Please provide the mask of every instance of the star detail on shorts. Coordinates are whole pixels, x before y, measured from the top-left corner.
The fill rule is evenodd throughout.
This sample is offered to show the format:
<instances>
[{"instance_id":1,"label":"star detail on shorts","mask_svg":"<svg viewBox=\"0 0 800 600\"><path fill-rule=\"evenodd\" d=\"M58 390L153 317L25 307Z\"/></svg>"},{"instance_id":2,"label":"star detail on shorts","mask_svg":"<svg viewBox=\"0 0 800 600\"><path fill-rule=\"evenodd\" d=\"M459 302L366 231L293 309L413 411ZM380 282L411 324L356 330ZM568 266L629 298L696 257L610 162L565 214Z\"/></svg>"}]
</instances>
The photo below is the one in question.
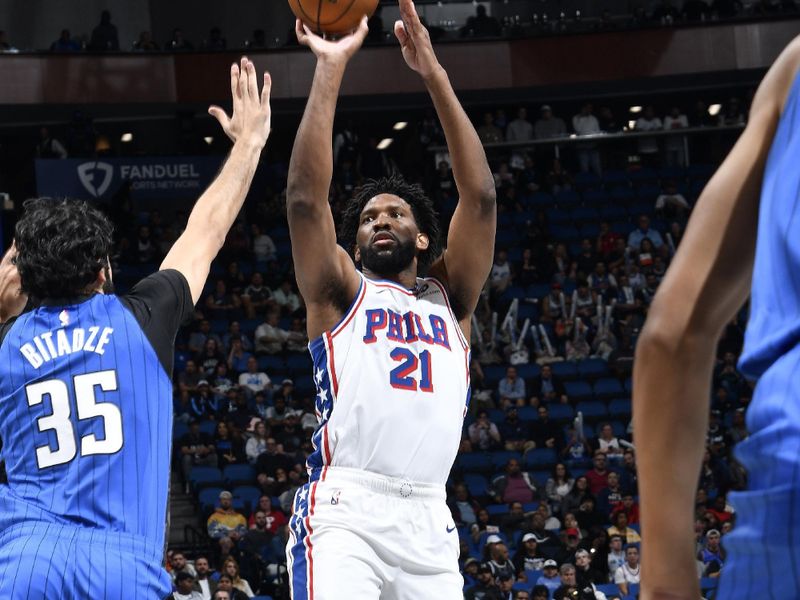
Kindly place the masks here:
<instances>
[{"instance_id":1,"label":"star detail on shorts","mask_svg":"<svg viewBox=\"0 0 800 600\"><path fill-rule=\"evenodd\" d=\"M325 406L320 416L321 416L321 421L327 421L329 417L330 413L330 409L326 406Z\"/></svg>"},{"instance_id":2,"label":"star detail on shorts","mask_svg":"<svg viewBox=\"0 0 800 600\"><path fill-rule=\"evenodd\" d=\"M315 373L315 380L317 384L321 384L324 375L324 371L322 369L318 369Z\"/></svg>"},{"instance_id":3,"label":"star detail on shorts","mask_svg":"<svg viewBox=\"0 0 800 600\"><path fill-rule=\"evenodd\" d=\"M318 392L317 396L324 406L324 404L328 399L328 391L325 387L321 387L319 392Z\"/></svg>"},{"instance_id":4,"label":"star detail on shorts","mask_svg":"<svg viewBox=\"0 0 800 600\"><path fill-rule=\"evenodd\" d=\"M301 502L305 502L307 498L308 494L308 491L305 487L300 489L299 496L299 501Z\"/></svg>"}]
</instances>

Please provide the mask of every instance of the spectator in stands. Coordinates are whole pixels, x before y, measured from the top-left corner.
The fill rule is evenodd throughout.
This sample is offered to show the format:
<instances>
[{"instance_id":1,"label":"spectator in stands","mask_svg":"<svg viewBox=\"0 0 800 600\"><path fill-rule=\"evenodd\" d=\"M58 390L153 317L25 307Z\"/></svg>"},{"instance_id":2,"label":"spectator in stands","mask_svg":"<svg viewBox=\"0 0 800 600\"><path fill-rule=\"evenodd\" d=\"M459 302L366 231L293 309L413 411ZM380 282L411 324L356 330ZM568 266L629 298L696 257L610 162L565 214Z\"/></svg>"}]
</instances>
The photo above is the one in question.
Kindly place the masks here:
<instances>
[{"instance_id":1,"label":"spectator in stands","mask_svg":"<svg viewBox=\"0 0 800 600\"><path fill-rule=\"evenodd\" d=\"M516 405L510 405L507 410L505 421L498 427L501 437L504 442L504 446L507 451L523 452L531 448L535 447L535 443L531 440L531 429L529 424L519 419L518 412Z\"/></svg>"},{"instance_id":2,"label":"spectator in stands","mask_svg":"<svg viewBox=\"0 0 800 600\"><path fill-rule=\"evenodd\" d=\"M504 600L497 585L496 585L491 566L487 563L482 563L478 568L478 583L473 587L465 592L464 596L465 600Z\"/></svg>"},{"instance_id":3,"label":"spectator in stands","mask_svg":"<svg viewBox=\"0 0 800 600\"><path fill-rule=\"evenodd\" d=\"M501 407L505 409L512 405L523 406L526 398L525 383L524 379L518 377L517 372L515 367L511 366L506 369L506 376L498 382L498 396Z\"/></svg>"},{"instance_id":4,"label":"spectator in stands","mask_svg":"<svg viewBox=\"0 0 800 600\"><path fill-rule=\"evenodd\" d=\"M300 299L293 289L291 279L284 279L278 289L272 291L272 298L284 315L290 315L294 314L300 309L301 305Z\"/></svg>"},{"instance_id":5,"label":"spectator in stands","mask_svg":"<svg viewBox=\"0 0 800 600\"><path fill-rule=\"evenodd\" d=\"M612 109L608 106L602 106L599 111L599 115L598 120L601 131L605 133L620 133L623 128L614 115Z\"/></svg>"},{"instance_id":6,"label":"spectator in stands","mask_svg":"<svg viewBox=\"0 0 800 600\"><path fill-rule=\"evenodd\" d=\"M643 166L653 168L657 168L660 164L659 149L659 145L657 137L653 136L645 136L637 138L637 150ZM634 127L634 131L638 132L659 131L663 129L663 122L655 113L655 108L651 105L647 105L640 117L635 122Z\"/></svg>"},{"instance_id":7,"label":"spectator in stands","mask_svg":"<svg viewBox=\"0 0 800 600\"><path fill-rule=\"evenodd\" d=\"M495 37L501 35L501 28L499 22L493 17L488 15L486 7L479 3L476 8L476 14L468 18L466 24L461 31L462 37L468 36L471 37Z\"/></svg>"},{"instance_id":8,"label":"spectator in stands","mask_svg":"<svg viewBox=\"0 0 800 600\"><path fill-rule=\"evenodd\" d=\"M565 387L560 378L552 373L552 366L543 364L540 375L533 380L530 391L531 395L529 402L531 406L539 407L540 421L543 415L541 409L544 408L546 414L546 405L556 401L566 405L569 401ZM537 441L537 446L541 446ZM547 447L555 447L551 445Z\"/></svg>"},{"instance_id":9,"label":"spectator in stands","mask_svg":"<svg viewBox=\"0 0 800 600\"><path fill-rule=\"evenodd\" d=\"M629 524L638 524L640 519L639 514L639 507L632 492L628 490L624 490L622 494L622 502L613 509L611 515L611 520L614 520L616 512L625 512Z\"/></svg>"},{"instance_id":10,"label":"spectator in stands","mask_svg":"<svg viewBox=\"0 0 800 600\"><path fill-rule=\"evenodd\" d=\"M479 410L476 421L469 426L468 431L470 440L475 448L484 451L498 449L501 445L502 440L497 425L489 420L488 411L484 410Z\"/></svg>"},{"instance_id":11,"label":"spectator in stands","mask_svg":"<svg viewBox=\"0 0 800 600\"><path fill-rule=\"evenodd\" d=\"M721 535L718 529L711 529L706 533L704 548L699 551L697 555L697 559L702 562L704 567L703 574L704 577L718 577L726 559L726 553L724 549L720 544Z\"/></svg>"},{"instance_id":12,"label":"spectator in stands","mask_svg":"<svg viewBox=\"0 0 800 600\"><path fill-rule=\"evenodd\" d=\"M104 10L101 14L100 23L96 26L92 32L89 47L90 50L95 52L112 51L118 51L119 47L118 32L116 26L111 23L111 15L108 10Z\"/></svg>"},{"instance_id":13,"label":"spectator in stands","mask_svg":"<svg viewBox=\"0 0 800 600\"><path fill-rule=\"evenodd\" d=\"M190 51L194 49L194 47L192 43L184 38L182 30L178 28L175 28L172 33L172 38L165 46L165 50L176 51Z\"/></svg>"},{"instance_id":14,"label":"spectator in stands","mask_svg":"<svg viewBox=\"0 0 800 600\"><path fill-rule=\"evenodd\" d=\"M509 558L509 554L508 549L505 543L501 542L491 545L489 552L489 559L488 563L492 571L493 576L497 579L507 576L513 579L515 575L515 568L513 563Z\"/></svg>"},{"instance_id":15,"label":"spectator in stands","mask_svg":"<svg viewBox=\"0 0 800 600\"><path fill-rule=\"evenodd\" d=\"M527 517L522 503L517 501L509 503L509 512L501 518L500 524L500 528L507 538L513 540L517 532L521 531L524 526Z\"/></svg>"},{"instance_id":16,"label":"spectator in stands","mask_svg":"<svg viewBox=\"0 0 800 600\"><path fill-rule=\"evenodd\" d=\"M665 138L665 161L667 166L672 167L682 167L686 166L686 136L676 135L672 135ZM683 114L679 107L675 106L670 109L670 114L664 118L663 128L667 131L673 131L688 128L689 124L687 116Z\"/></svg>"},{"instance_id":17,"label":"spectator in stands","mask_svg":"<svg viewBox=\"0 0 800 600\"><path fill-rule=\"evenodd\" d=\"M210 436L200 430L199 422L196 420L190 421L189 431L179 441L182 471L186 485L186 493L189 494L189 487L190 473L193 466L203 466L218 467L218 458L212 441Z\"/></svg>"},{"instance_id":18,"label":"spectator in stands","mask_svg":"<svg viewBox=\"0 0 800 600\"><path fill-rule=\"evenodd\" d=\"M657 230L650 228L650 220L647 215L641 214L638 219L638 227L631 232L628 237L628 247L637 250L641 247L642 240L646 238L649 239L657 250L661 248L664 244L662 236Z\"/></svg>"},{"instance_id":19,"label":"spectator in stands","mask_svg":"<svg viewBox=\"0 0 800 600\"><path fill-rule=\"evenodd\" d=\"M667 181L662 192L656 199L655 208L656 214L662 218L667 219L678 219L685 220L688 216L690 209L690 205L684 196L678 192L677 187L674 181Z\"/></svg>"},{"instance_id":20,"label":"spectator in stands","mask_svg":"<svg viewBox=\"0 0 800 600\"><path fill-rule=\"evenodd\" d=\"M537 448L550 448L559 451L563 443L562 433L557 423L551 420L549 416L549 412L546 406L539 406L537 410L539 418L533 425L533 438Z\"/></svg>"},{"instance_id":21,"label":"spectator in stands","mask_svg":"<svg viewBox=\"0 0 800 600\"><path fill-rule=\"evenodd\" d=\"M274 404L267 409L267 422L272 427L277 427L281 426L288 415L292 410L286 397L281 392L292 385L292 380L288 379L284 379L279 390L274 399Z\"/></svg>"},{"instance_id":22,"label":"spectator in stands","mask_svg":"<svg viewBox=\"0 0 800 600\"><path fill-rule=\"evenodd\" d=\"M279 326L279 313L275 309L267 313L266 321L257 328L255 333L257 354L276 354L281 352L289 339L297 340L299 336Z\"/></svg>"},{"instance_id":23,"label":"spectator in stands","mask_svg":"<svg viewBox=\"0 0 800 600\"><path fill-rule=\"evenodd\" d=\"M472 536L473 542L477 544L484 534L499 533L499 527L491 523L491 518L488 512L485 508L480 508L477 512L476 517L476 521L470 528L470 535Z\"/></svg>"},{"instance_id":24,"label":"spectator in stands","mask_svg":"<svg viewBox=\"0 0 800 600\"><path fill-rule=\"evenodd\" d=\"M251 277L250 283L244 290L242 294L241 300L245 313L249 319L256 318L257 314L262 314L269 308L277 306L270 289L264 284L262 275L258 272L254 272Z\"/></svg>"},{"instance_id":25,"label":"spectator in stands","mask_svg":"<svg viewBox=\"0 0 800 600\"><path fill-rule=\"evenodd\" d=\"M215 26L210 29L208 38L202 41L202 49L208 51L224 51L227 47L227 40L223 37L220 27Z\"/></svg>"},{"instance_id":26,"label":"spectator in stands","mask_svg":"<svg viewBox=\"0 0 800 600\"><path fill-rule=\"evenodd\" d=\"M557 463L553 468L551 475L548 479L546 485L546 496L549 503L555 513L561 514L561 509L563 501L570 493L574 485L575 481L570 475L565 463Z\"/></svg>"},{"instance_id":27,"label":"spectator in stands","mask_svg":"<svg viewBox=\"0 0 800 600\"><path fill-rule=\"evenodd\" d=\"M498 577L498 586L503 600L514 600L515 594L513 590L515 582L515 578L507 573L504 573Z\"/></svg>"},{"instance_id":28,"label":"spectator in stands","mask_svg":"<svg viewBox=\"0 0 800 600\"><path fill-rule=\"evenodd\" d=\"M541 323L552 323L558 320L567 318L566 307L566 298L562 290L561 284L557 283L553 283L549 294L540 300L540 305L542 310Z\"/></svg>"},{"instance_id":29,"label":"spectator in stands","mask_svg":"<svg viewBox=\"0 0 800 600\"><path fill-rule=\"evenodd\" d=\"M247 441L245 448L245 452L249 463L254 465L261 454L267 450L267 442L269 431L265 422L261 421L256 424L254 432Z\"/></svg>"},{"instance_id":30,"label":"spectator in stands","mask_svg":"<svg viewBox=\"0 0 800 600\"><path fill-rule=\"evenodd\" d=\"M250 587L249 582L240 576L240 569L237 561L232 556L224 560L222 572L226 574L231 578L231 582L234 588L242 592L249 598L253 597L255 595Z\"/></svg>"},{"instance_id":31,"label":"spectator in stands","mask_svg":"<svg viewBox=\"0 0 800 600\"><path fill-rule=\"evenodd\" d=\"M555 550L559 545L559 541L551 532L546 529L546 520L542 513L535 511L529 518L528 531L534 535L538 544L546 554Z\"/></svg>"},{"instance_id":32,"label":"spectator in stands","mask_svg":"<svg viewBox=\"0 0 800 600\"><path fill-rule=\"evenodd\" d=\"M534 128L528 119L527 109L521 106L517 113L517 118L509 123L506 132L506 141L511 142L526 142L534 139Z\"/></svg>"},{"instance_id":33,"label":"spectator in stands","mask_svg":"<svg viewBox=\"0 0 800 600\"><path fill-rule=\"evenodd\" d=\"M293 464L293 460L279 448L275 439L271 437L267 439L267 450L260 455L256 462L257 480L262 489L276 479L278 469L281 469L287 472L292 469Z\"/></svg>"},{"instance_id":34,"label":"spectator in stands","mask_svg":"<svg viewBox=\"0 0 800 600\"><path fill-rule=\"evenodd\" d=\"M247 360L247 370L238 377L238 382L248 399L252 397L257 393L270 391L272 387L272 383L268 375L259 369L257 360L254 356L250 356Z\"/></svg>"},{"instance_id":35,"label":"spectator in stands","mask_svg":"<svg viewBox=\"0 0 800 600\"><path fill-rule=\"evenodd\" d=\"M607 531L610 536L619 535L623 537L628 544L639 543L642 541L640 535L632 528L628 527L627 516L625 512L620 511L615 514L613 524Z\"/></svg>"},{"instance_id":36,"label":"spectator in stands","mask_svg":"<svg viewBox=\"0 0 800 600\"><path fill-rule=\"evenodd\" d=\"M175 583L176 591L171 594L167 597L167 600L203 600L203 595L199 592L194 590L195 582L194 576L190 573L185 571L180 571L175 578Z\"/></svg>"},{"instance_id":37,"label":"spectator in stands","mask_svg":"<svg viewBox=\"0 0 800 600\"><path fill-rule=\"evenodd\" d=\"M489 111L483 115L483 124L477 128L477 132L480 139L483 144L496 143L504 142L503 132L494 124L494 117Z\"/></svg>"},{"instance_id":38,"label":"spectator in stands","mask_svg":"<svg viewBox=\"0 0 800 600\"><path fill-rule=\"evenodd\" d=\"M225 421L219 421L217 425L213 444L217 454L219 467L223 468L228 465L233 464L240 464L246 462L246 454L245 456L242 440L236 438L228 425Z\"/></svg>"},{"instance_id":39,"label":"spectator in stands","mask_svg":"<svg viewBox=\"0 0 800 600\"><path fill-rule=\"evenodd\" d=\"M214 600L225 600L225 594L227 594L227 600L247 600L249 596L234 587L232 577L226 573L222 573L217 583L217 590L214 595Z\"/></svg>"},{"instance_id":40,"label":"spectator in stands","mask_svg":"<svg viewBox=\"0 0 800 600\"><path fill-rule=\"evenodd\" d=\"M233 318L235 313L238 311L241 305L241 301L238 295L228 292L226 284L224 280L220 279L216 281L214 291L206 297L205 306L210 318L227 320Z\"/></svg>"},{"instance_id":41,"label":"spectator in stands","mask_svg":"<svg viewBox=\"0 0 800 600\"><path fill-rule=\"evenodd\" d=\"M233 380L229 376L227 362L221 362L216 365L216 368L212 378L211 385L213 391L216 396L221 397L228 395L228 392L234 388Z\"/></svg>"},{"instance_id":42,"label":"spectator in stands","mask_svg":"<svg viewBox=\"0 0 800 600\"><path fill-rule=\"evenodd\" d=\"M607 518L611 515L612 511L622 504L623 496L623 491L619 482L619 474L611 470L608 474L608 485L599 491L597 495L597 511Z\"/></svg>"},{"instance_id":43,"label":"spectator in stands","mask_svg":"<svg viewBox=\"0 0 800 600\"><path fill-rule=\"evenodd\" d=\"M251 247L253 255L257 263L265 263L271 261L276 260L276 245L270 236L263 232L260 225L253 223L250 230Z\"/></svg>"},{"instance_id":44,"label":"spectator in stands","mask_svg":"<svg viewBox=\"0 0 800 600\"><path fill-rule=\"evenodd\" d=\"M571 175L568 170L564 167L559 158L553 158L547 171L546 182L547 187L551 194L557 195L561 192L571 190L573 186L573 180Z\"/></svg>"},{"instance_id":45,"label":"spectator in stands","mask_svg":"<svg viewBox=\"0 0 800 600\"><path fill-rule=\"evenodd\" d=\"M587 238L581 239L581 251L575 259L577 270L577 276L583 278L587 277L593 270L600 257L595 252L592 242Z\"/></svg>"},{"instance_id":46,"label":"spectator in stands","mask_svg":"<svg viewBox=\"0 0 800 600\"><path fill-rule=\"evenodd\" d=\"M527 581L526 571L534 571L542 569L546 559L540 550L536 537L533 533L527 533L523 535L518 550L513 559L517 577L521 581Z\"/></svg>"},{"instance_id":47,"label":"spectator in stands","mask_svg":"<svg viewBox=\"0 0 800 600\"><path fill-rule=\"evenodd\" d=\"M608 570L610 574L610 580L612 581L618 569L624 565L626 561L626 557L624 549L623 550L625 542L621 535L613 535L609 537L609 548L607 560Z\"/></svg>"},{"instance_id":48,"label":"spectator in stands","mask_svg":"<svg viewBox=\"0 0 800 600\"><path fill-rule=\"evenodd\" d=\"M608 272L605 262L599 260L595 263L593 271L588 276L587 281L592 291L608 300L610 299L612 293L617 287L617 281L614 275Z\"/></svg>"},{"instance_id":49,"label":"spectator in stands","mask_svg":"<svg viewBox=\"0 0 800 600\"><path fill-rule=\"evenodd\" d=\"M37 158L48 159L64 159L68 157L67 150L59 140L52 136L48 128L43 126L39 131L39 141L36 147L36 154Z\"/></svg>"},{"instance_id":50,"label":"spectator in stands","mask_svg":"<svg viewBox=\"0 0 800 600\"><path fill-rule=\"evenodd\" d=\"M575 555L575 561L576 581L578 589L582 590L587 587L591 588L592 586L605 583L602 574L592 567L591 560L591 556L588 550L584 549L579 549Z\"/></svg>"},{"instance_id":51,"label":"spectator in stands","mask_svg":"<svg viewBox=\"0 0 800 600\"><path fill-rule=\"evenodd\" d=\"M201 555L196 558L194 563L196 574L194 590L200 592L201 596L203 600L210 600L217 584L213 579L213 573L210 568L210 564L208 558Z\"/></svg>"},{"instance_id":52,"label":"spectator in stands","mask_svg":"<svg viewBox=\"0 0 800 600\"><path fill-rule=\"evenodd\" d=\"M594 445L594 449L604 453L609 460L621 460L623 455L623 450L618 439L614 434L611 424L603 422L600 426L600 432Z\"/></svg>"},{"instance_id":53,"label":"spectator in stands","mask_svg":"<svg viewBox=\"0 0 800 600\"><path fill-rule=\"evenodd\" d=\"M560 455L567 460L579 460L592 455L592 449L585 436L578 431L574 426L569 426L567 430L566 441Z\"/></svg>"},{"instance_id":54,"label":"spectator in stands","mask_svg":"<svg viewBox=\"0 0 800 600\"><path fill-rule=\"evenodd\" d=\"M535 585L531 591L532 600L549 600L550 596L550 591L547 586L543 585Z\"/></svg>"},{"instance_id":55,"label":"spectator in stands","mask_svg":"<svg viewBox=\"0 0 800 600\"><path fill-rule=\"evenodd\" d=\"M540 118L534 123L533 134L535 139L547 139L565 137L567 133L566 125L562 119L554 115L550 105L543 105L540 110Z\"/></svg>"},{"instance_id":56,"label":"spectator in stands","mask_svg":"<svg viewBox=\"0 0 800 600\"><path fill-rule=\"evenodd\" d=\"M742 107L739 99L735 97L731 97L725 105L724 109L720 113L718 119L718 126L740 126L746 124L746 115Z\"/></svg>"},{"instance_id":57,"label":"spectator in stands","mask_svg":"<svg viewBox=\"0 0 800 600\"><path fill-rule=\"evenodd\" d=\"M237 337L232 337L229 346L230 349L228 354L227 363L229 369L232 373L241 375L247 371L248 360L253 357L251 353L245 349L244 344L246 340L249 342L246 337L241 335Z\"/></svg>"},{"instance_id":58,"label":"spectator in stands","mask_svg":"<svg viewBox=\"0 0 800 600\"><path fill-rule=\"evenodd\" d=\"M457 483L453 488L453 494L447 502L454 520L458 526L471 526L477 522L477 514L481 508L480 504L472 497L467 486L463 483Z\"/></svg>"},{"instance_id":59,"label":"spectator in stands","mask_svg":"<svg viewBox=\"0 0 800 600\"><path fill-rule=\"evenodd\" d=\"M733 413L731 426L728 432L729 439L732 445L735 445L744 440L749 436L745 420L745 408L737 408Z\"/></svg>"},{"instance_id":60,"label":"spectator in stands","mask_svg":"<svg viewBox=\"0 0 800 600\"><path fill-rule=\"evenodd\" d=\"M193 576L196 574L194 566L188 562L184 554L179 551L174 551L169 558L170 575L174 583L178 574L182 572L185 572Z\"/></svg>"},{"instance_id":61,"label":"spectator in stands","mask_svg":"<svg viewBox=\"0 0 800 600\"><path fill-rule=\"evenodd\" d=\"M153 40L151 32L147 30L141 32L138 39L133 45L133 51L138 52L150 52L157 51L160 49L158 44ZM208 600L209 597L203 600Z\"/></svg>"},{"instance_id":62,"label":"spectator in stands","mask_svg":"<svg viewBox=\"0 0 800 600\"><path fill-rule=\"evenodd\" d=\"M279 540L267 527L267 518L265 514L262 510L255 510L251 517L252 524L249 527L240 544L240 549L247 554L251 554L259 557L266 562L273 562L275 559L275 554L274 547Z\"/></svg>"},{"instance_id":63,"label":"spectator in stands","mask_svg":"<svg viewBox=\"0 0 800 600\"><path fill-rule=\"evenodd\" d=\"M518 502L525 504L539 498L539 494L534 483L527 472L523 472L517 459L512 458L508 462L505 468L505 474L499 476L493 479L490 485L489 494L499 503L505 503Z\"/></svg>"},{"instance_id":64,"label":"spectator in stands","mask_svg":"<svg viewBox=\"0 0 800 600\"><path fill-rule=\"evenodd\" d=\"M536 585L542 585L546 587L551 595L561 586L561 581L558 570L558 566L555 560L549 559L543 563L543 573L536 582Z\"/></svg>"},{"instance_id":65,"label":"spectator in stands","mask_svg":"<svg viewBox=\"0 0 800 600\"><path fill-rule=\"evenodd\" d=\"M223 543L237 542L247 531L247 525L245 517L232 508L232 503L233 495L228 491L222 491L219 496L219 505L211 516L207 519L207 529L209 537L217 541L222 546Z\"/></svg>"},{"instance_id":66,"label":"spectator in stands","mask_svg":"<svg viewBox=\"0 0 800 600\"><path fill-rule=\"evenodd\" d=\"M213 378L217 365L226 362L219 350L219 344L216 338L209 337L205 342L203 349L195 358L201 373L206 378Z\"/></svg>"},{"instance_id":67,"label":"spectator in stands","mask_svg":"<svg viewBox=\"0 0 800 600\"><path fill-rule=\"evenodd\" d=\"M239 268L239 263L236 261L232 261L227 266L224 280L228 292L233 295L239 297L243 291L246 285L246 280L244 275ZM237 223L236 227L243 229L243 223ZM230 243L226 242L226 248Z\"/></svg>"},{"instance_id":68,"label":"spectator in stands","mask_svg":"<svg viewBox=\"0 0 800 600\"><path fill-rule=\"evenodd\" d=\"M593 468L588 471L585 475L589 485L589 490L594 497L604 488L608 486L608 477L609 471L607 468L607 458L606 453L600 450L595 450L593 457Z\"/></svg>"},{"instance_id":69,"label":"spectator in stands","mask_svg":"<svg viewBox=\"0 0 800 600\"><path fill-rule=\"evenodd\" d=\"M628 545L625 550L626 562L620 567L616 571L614 575L614 580L623 596L627 596L629 592L629 586L632 584L639 584L640 578L639 549L636 546Z\"/></svg>"},{"instance_id":70,"label":"spectator in stands","mask_svg":"<svg viewBox=\"0 0 800 600\"><path fill-rule=\"evenodd\" d=\"M546 502L540 502L536 510L537 513L541 515L544 520L544 526L546 530L555 531L561 529L561 523L559 519L553 516L549 504Z\"/></svg>"},{"instance_id":71,"label":"spectator in stands","mask_svg":"<svg viewBox=\"0 0 800 600\"><path fill-rule=\"evenodd\" d=\"M188 343L188 349L193 354L200 354L205 346L208 339L214 339L218 347L222 347L222 340L216 333L212 333L210 323L207 319L201 319L198 325L198 330L191 333Z\"/></svg>"},{"instance_id":72,"label":"spectator in stands","mask_svg":"<svg viewBox=\"0 0 800 600\"><path fill-rule=\"evenodd\" d=\"M599 153L596 142L584 142L576 144L576 146L581 171L585 173L592 172L599 177L602 176L602 168ZM572 122L575 133L579 136L583 136L596 135L601 133L598 120L593 114L593 106L589 101L583 104L580 112L574 116Z\"/></svg>"}]
</instances>

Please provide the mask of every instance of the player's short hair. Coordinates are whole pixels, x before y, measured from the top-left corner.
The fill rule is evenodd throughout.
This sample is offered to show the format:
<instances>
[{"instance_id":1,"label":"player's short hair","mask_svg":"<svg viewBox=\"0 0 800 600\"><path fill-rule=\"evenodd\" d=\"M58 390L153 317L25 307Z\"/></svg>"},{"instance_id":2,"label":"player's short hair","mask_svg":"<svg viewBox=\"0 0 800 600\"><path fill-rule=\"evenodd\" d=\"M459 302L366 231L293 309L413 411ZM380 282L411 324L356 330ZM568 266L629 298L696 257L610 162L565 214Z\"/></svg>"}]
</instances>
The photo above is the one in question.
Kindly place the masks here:
<instances>
[{"instance_id":1,"label":"player's short hair","mask_svg":"<svg viewBox=\"0 0 800 600\"><path fill-rule=\"evenodd\" d=\"M66 298L83 293L97 278L99 270L108 266L108 259L112 246L113 225L104 214L83 201L63 199L38 198L27 200L24 205L24 214L14 229L17 252L15 262L20 275L22 291L35 299Z\"/></svg>"},{"instance_id":2,"label":"player's short hair","mask_svg":"<svg viewBox=\"0 0 800 600\"><path fill-rule=\"evenodd\" d=\"M418 265L422 268L429 267L441 253L440 227L437 213L433 203L420 185L408 183L400 174L393 174L388 177L368 180L355 191L354 197L344 209L339 234L343 244L350 252L354 248L361 214L366 204L377 195L386 194L395 195L409 204L420 232L426 234L429 239L429 247L417 255Z\"/></svg>"}]
</instances>

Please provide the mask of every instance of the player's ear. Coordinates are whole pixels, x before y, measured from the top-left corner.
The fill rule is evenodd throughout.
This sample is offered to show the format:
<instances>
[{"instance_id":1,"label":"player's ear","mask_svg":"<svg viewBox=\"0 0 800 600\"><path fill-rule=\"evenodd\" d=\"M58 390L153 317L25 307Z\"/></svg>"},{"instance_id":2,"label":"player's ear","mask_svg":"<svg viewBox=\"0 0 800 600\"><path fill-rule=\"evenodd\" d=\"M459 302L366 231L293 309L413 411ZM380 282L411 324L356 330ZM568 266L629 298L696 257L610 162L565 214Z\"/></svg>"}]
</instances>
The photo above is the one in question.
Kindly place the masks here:
<instances>
[{"instance_id":1,"label":"player's ear","mask_svg":"<svg viewBox=\"0 0 800 600\"><path fill-rule=\"evenodd\" d=\"M430 244L430 240L427 234L422 233L417 234L416 247L418 251L424 251L428 249Z\"/></svg>"},{"instance_id":2,"label":"player's ear","mask_svg":"<svg viewBox=\"0 0 800 600\"><path fill-rule=\"evenodd\" d=\"M355 244L353 248L353 252L354 260L357 263L361 262L361 259L360 250L357 244Z\"/></svg>"}]
</instances>

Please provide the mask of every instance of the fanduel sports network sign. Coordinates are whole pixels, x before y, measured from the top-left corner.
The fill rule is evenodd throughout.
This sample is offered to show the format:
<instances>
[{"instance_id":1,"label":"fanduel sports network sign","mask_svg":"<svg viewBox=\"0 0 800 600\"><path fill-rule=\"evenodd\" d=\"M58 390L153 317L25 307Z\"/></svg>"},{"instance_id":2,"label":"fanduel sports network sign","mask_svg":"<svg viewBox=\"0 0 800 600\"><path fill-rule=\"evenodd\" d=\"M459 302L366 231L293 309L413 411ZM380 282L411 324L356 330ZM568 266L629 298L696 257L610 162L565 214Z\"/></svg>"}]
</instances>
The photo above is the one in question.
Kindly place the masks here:
<instances>
[{"instance_id":1,"label":"fanduel sports network sign","mask_svg":"<svg viewBox=\"0 0 800 600\"><path fill-rule=\"evenodd\" d=\"M132 200L164 200L195 199L211 183L221 164L221 157L159 157L155 158L113 158L91 159L36 159L37 194L41 196L92 199L111 199L126 185L130 185L130 195Z\"/></svg>"}]
</instances>

